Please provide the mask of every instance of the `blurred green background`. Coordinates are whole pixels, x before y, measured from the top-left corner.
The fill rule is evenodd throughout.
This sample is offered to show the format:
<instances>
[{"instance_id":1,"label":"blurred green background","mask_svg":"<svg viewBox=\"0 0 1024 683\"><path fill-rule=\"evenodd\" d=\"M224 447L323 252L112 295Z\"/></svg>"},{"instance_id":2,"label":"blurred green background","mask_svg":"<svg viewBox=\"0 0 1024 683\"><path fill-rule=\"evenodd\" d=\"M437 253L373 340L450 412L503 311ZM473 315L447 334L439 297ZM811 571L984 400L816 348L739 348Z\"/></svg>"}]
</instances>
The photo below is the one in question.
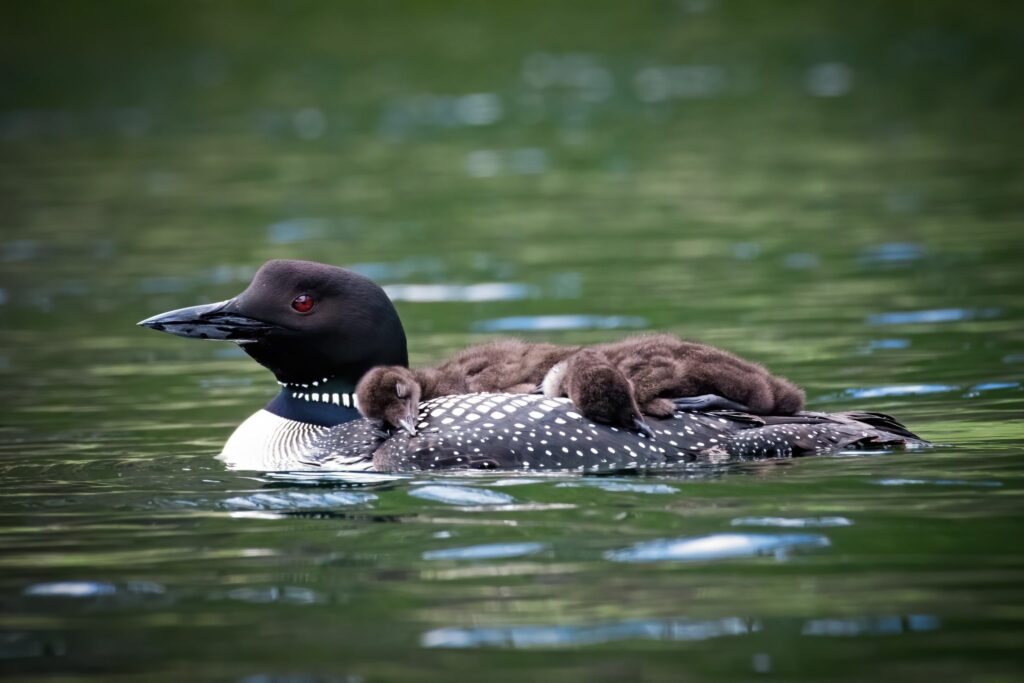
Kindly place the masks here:
<instances>
[{"instance_id":1,"label":"blurred green background","mask_svg":"<svg viewBox=\"0 0 1024 683\"><path fill-rule=\"evenodd\" d=\"M1008 2L674 0L653 2L7 2L0 10L0 465L8 492L1 501L0 658L12 677L72 680L448 680L454 675L501 680L797 680L1014 680L1020 676L1024 562L1020 552L1024 253L1024 5ZM943 447L929 452L706 470L658 479L675 493L563 487L555 479L508 489L524 507L511 511L464 509L409 496L421 480L393 482L358 501L224 470L212 458L232 428L274 393L272 377L232 348L174 340L133 327L151 313L235 295L268 258L304 258L353 267L387 286L406 324L413 363L428 363L495 333L567 342L599 341L642 330L663 330L727 347L806 386L812 409L885 409ZM832 545L809 556L623 567L602 554L641 540L727 532L744 515L845 516L850 526L823 530ZM424 551L508 540L543 544L543 553L526 559L428 560Z\"/></svg>"}]
</instances>

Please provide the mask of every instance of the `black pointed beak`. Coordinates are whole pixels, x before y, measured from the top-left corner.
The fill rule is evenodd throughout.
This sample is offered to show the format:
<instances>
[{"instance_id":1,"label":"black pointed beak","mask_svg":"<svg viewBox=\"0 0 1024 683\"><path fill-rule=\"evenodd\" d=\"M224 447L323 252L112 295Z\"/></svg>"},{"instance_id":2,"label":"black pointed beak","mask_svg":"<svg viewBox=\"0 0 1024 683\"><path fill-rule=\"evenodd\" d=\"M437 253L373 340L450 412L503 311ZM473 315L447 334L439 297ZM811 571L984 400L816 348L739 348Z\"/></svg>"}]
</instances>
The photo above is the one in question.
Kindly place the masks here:
<instances>
[{"instance_id":1,"label":"black pointed beak","mask_svg":"<svg viewBox=\"0 0 1024 683\"><path fill-rule=\"evenodd\" d=\"M234 341L238 343L251 343L257 341L277 326L250 318L238 312L236 299L231 299L226 301L173 310L150 317L137 323L137 325L179 336L192 338Z\"/></svg>"}]
</instances>

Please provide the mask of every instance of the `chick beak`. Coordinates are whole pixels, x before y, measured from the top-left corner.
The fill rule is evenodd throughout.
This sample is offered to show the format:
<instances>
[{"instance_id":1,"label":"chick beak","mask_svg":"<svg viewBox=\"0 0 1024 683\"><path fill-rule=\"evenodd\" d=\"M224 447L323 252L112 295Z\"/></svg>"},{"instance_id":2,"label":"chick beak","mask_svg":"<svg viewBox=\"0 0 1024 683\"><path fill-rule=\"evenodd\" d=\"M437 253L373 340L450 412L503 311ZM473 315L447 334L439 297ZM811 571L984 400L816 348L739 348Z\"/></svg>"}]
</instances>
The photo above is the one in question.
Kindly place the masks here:
<instances>
[{"instance_id":1,"label":"chick beak","mask_svg":"<svg viewBox=\"0 0 1024 683\"><path fill-rule=\"evenodd\" d=\"M412 436L416 435L415 421L416 417L415 415L407 415L399 421L399 426L402 428Z\"/></svg>"},{"instance_id":2,"label":"chick beak","mask_svg":"<svg viewBox=\"0 0 1024 683\"><path fill-rule=\"evenodd\" d=\"M653 440L656 438L653 429L640 417L636 417L634 420L634 428L640 433Z\"/></svg>"}]
</instances>

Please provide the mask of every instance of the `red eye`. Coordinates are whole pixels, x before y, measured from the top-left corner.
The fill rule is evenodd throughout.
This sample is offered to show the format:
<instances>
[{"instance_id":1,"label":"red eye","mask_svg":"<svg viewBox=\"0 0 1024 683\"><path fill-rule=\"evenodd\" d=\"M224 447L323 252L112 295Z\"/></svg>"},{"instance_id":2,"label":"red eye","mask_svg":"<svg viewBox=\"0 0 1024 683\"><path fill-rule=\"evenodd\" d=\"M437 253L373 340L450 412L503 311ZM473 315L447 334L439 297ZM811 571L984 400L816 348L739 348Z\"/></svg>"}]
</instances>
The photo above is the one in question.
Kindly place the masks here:
<instances>
[{"instance_id":1,"label":"red eye","mask_svg":"<svg viewBox=\"0 0 1024 683\"><path fill-rule=\"evenodd\" d=\"M302 294L294 298L291 304L292 308L298 312L303 313L308 313L314 306L314 299L310 296L306 294Z\"/></svg>"}]
</instances>

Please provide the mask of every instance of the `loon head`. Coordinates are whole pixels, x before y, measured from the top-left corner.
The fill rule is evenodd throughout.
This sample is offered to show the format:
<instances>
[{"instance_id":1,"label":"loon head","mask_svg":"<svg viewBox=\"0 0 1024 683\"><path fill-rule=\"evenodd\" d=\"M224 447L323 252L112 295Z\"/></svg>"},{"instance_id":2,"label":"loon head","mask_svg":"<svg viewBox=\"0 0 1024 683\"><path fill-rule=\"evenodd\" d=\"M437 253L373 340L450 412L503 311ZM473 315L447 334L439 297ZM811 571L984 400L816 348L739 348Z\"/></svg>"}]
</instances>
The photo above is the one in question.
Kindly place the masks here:
<instances>
[{"instance_id":1,"label":"loon head","mask_svg":"<svg viewBox=\"0 0 1024 683\"><path fill-rule=\"evenodd\" d=\"M405 333L395 308L381 287L357 273L341 268L313 262L292 260L271 260L261 267L248 287L240 294L226 301L174 310L151 317L138 323L142 326L185 337L234 341L250 356L273 373L279 382L291 384L313 383L324 378L336 378L354 386L369 369L378 365L408 365Z\"/></svg>"}]
</instances>

